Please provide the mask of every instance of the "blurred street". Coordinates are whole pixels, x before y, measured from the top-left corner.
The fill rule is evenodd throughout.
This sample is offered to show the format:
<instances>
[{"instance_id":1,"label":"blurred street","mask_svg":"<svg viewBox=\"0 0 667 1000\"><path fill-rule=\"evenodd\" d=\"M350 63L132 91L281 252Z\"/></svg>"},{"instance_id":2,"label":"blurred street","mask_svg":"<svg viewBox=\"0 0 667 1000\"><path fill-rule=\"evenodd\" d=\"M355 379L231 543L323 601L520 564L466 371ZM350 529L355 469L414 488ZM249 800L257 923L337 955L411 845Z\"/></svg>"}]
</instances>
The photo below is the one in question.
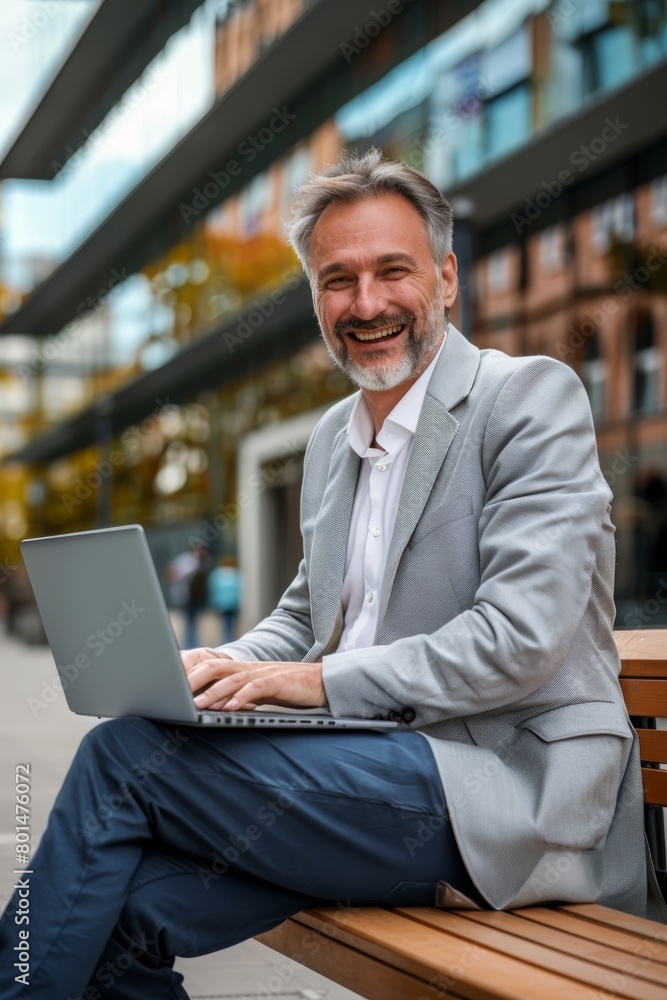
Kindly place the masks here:
<instances>
[{"instance_id":1,"label":"blurred street","mask_svg":"<svg viewBox=\"0 0 667 1000\"><path fill-rule=\"evenodd\" d=\"M50 692L54 700L35 714L30 706L29 698L44 700L44 685L52 683L57 670L47 646L30 647L5 635L3 629L0 633L0 659L3 671L0 702L0 898L3 909L14 881L14 774L17 763L31 764L31 848L34 853L47 820L49 810L81 738L98 721L74 715L69 711L63 693ZM221 953L197 959L177 961L177 967L185 976L185 986L193 1000L224 998L278 997L305 1000L353 1000L356 995L251 940ZM202 640L218 644L217 619L212 615L202 620ZM175 622L178 635L181 623Z\"/></svg>"}]
</instances>

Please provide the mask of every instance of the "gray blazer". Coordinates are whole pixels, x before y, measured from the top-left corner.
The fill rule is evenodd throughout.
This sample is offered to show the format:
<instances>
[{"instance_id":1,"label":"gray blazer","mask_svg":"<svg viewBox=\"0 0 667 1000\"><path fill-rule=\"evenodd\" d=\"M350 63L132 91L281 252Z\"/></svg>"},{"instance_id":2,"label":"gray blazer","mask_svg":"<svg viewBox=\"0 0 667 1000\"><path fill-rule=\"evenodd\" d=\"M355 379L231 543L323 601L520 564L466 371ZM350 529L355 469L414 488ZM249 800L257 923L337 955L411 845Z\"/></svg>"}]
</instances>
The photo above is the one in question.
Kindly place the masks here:
<instances>
[{"instance_id":1,"label":"gray blazer","mask_svg":"<svg viewBox=\"0 0 667 1000\"><path fill-rule=\"evenodd\" d=\"M601 473L588 399L579 378L567 365L545 356L514 358L493 350L478 350L450 325L445 346L431 378L416 431L388 556L374 647L335 653L343 619L341 595L349 522L360 462L344 433L355 396L334 405L316 426L306 452L301 510L304 554L297 576L270 616L228 648L248 660L323 661L323 677L331 711L336 715L379 716L412 707L416 716L409 727L421 731L432 746L461 855L480 894L491 907L501 909L549 901L596 901L644 916L647 878L643 829L643 798L637 740L628 719L618 681L619 659L613 638L614 527L610 519L611 493ZM443 906L456 902L445 886Z\"/></svg>"}]
</instances>

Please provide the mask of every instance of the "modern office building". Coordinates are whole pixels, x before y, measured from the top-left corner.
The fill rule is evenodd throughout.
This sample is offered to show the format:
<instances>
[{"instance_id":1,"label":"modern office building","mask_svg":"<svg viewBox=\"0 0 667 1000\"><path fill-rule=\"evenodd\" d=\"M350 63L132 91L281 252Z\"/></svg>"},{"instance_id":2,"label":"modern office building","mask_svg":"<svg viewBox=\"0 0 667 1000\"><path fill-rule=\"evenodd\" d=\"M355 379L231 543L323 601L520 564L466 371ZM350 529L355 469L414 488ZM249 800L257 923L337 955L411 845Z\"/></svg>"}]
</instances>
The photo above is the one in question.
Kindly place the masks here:
<instances>
[{"instance_id":1,"label":"modern office building","mask_svg":"<svg viewBox=\"0 0 667 1000\"><path fill-rule=\"evenodd\" d=\"M61 53L61 67L0 164L0 280L1 448L0 557L15 565L20 536L139 521L146 525L159 566L196 539L217 553L239 550L246 579L244 625L271 608L299 561L298 499L304 444L322 409L353 389L331 363L320 341L309 295L283 233L294 187L343 150L378 147L426 172L454 202L462 290L454 320L476 344L513 353L547 353L575 367L587 387L596 424L602 467L614 494L612 514L618 530L618 624L667 623L667 486L667 378L663 361L667 331L667 119L660 105L667 80L667 14L662 2L488 0L484 3L392 0L368 7L346 0L150 3L151 18L111 16L114 0L91 4ZM106 60L89 59L103 37Z\"/></svg>"}]
</instances>

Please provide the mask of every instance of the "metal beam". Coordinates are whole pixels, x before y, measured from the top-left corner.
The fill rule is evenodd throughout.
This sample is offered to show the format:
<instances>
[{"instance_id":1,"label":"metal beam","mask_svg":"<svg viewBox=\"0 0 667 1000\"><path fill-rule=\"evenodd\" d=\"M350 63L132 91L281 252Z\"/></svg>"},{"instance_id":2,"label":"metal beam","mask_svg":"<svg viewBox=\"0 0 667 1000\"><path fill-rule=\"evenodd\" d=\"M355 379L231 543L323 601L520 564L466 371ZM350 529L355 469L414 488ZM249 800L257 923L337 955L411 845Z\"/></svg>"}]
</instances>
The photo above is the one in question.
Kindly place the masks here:
<instances>
[{"instance_id":1,"label":"metal beam","mask_svg":"<svg viewBox=\"0 0 667 1000\"><path fill-rule=\"evenodd\" d=\"M90 135L176 31L185 25L202 0L108 0L103 0L54 80L0 165L0 178L52 179Z\"/></svg>"}]
</instances>

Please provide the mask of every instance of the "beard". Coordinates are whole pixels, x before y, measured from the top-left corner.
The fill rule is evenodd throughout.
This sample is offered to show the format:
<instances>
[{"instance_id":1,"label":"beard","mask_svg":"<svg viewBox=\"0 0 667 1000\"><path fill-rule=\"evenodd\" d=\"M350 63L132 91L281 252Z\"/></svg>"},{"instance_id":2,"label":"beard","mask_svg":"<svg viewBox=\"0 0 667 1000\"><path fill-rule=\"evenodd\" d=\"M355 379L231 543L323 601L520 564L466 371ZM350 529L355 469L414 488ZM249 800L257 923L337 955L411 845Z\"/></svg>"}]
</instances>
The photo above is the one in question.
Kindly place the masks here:
<instances>
[{"instance_id":1,"label":"beard","mask_svg":"<svg viewBox=\"0 0 667 1000\"><path fill-rule=\"evenodd\" d=\"M432 309L420 322L412 311L406 310L378 316L371 321L358 321L344 320L336 323L333 330L333 346L323 337L329 355L334 362L359 388L377 391L392 389L404 382L421 374L430 359L440 345L449 321L448 311L444 307L441 290L438 285ZM399 324L407 326L407 339L402 357L384 362L378 351L369 364L360 364L351 357L342 333L352 330L367 332ZM389 345L384 353L389 353Z\"/></svg>"}]
</instances>

